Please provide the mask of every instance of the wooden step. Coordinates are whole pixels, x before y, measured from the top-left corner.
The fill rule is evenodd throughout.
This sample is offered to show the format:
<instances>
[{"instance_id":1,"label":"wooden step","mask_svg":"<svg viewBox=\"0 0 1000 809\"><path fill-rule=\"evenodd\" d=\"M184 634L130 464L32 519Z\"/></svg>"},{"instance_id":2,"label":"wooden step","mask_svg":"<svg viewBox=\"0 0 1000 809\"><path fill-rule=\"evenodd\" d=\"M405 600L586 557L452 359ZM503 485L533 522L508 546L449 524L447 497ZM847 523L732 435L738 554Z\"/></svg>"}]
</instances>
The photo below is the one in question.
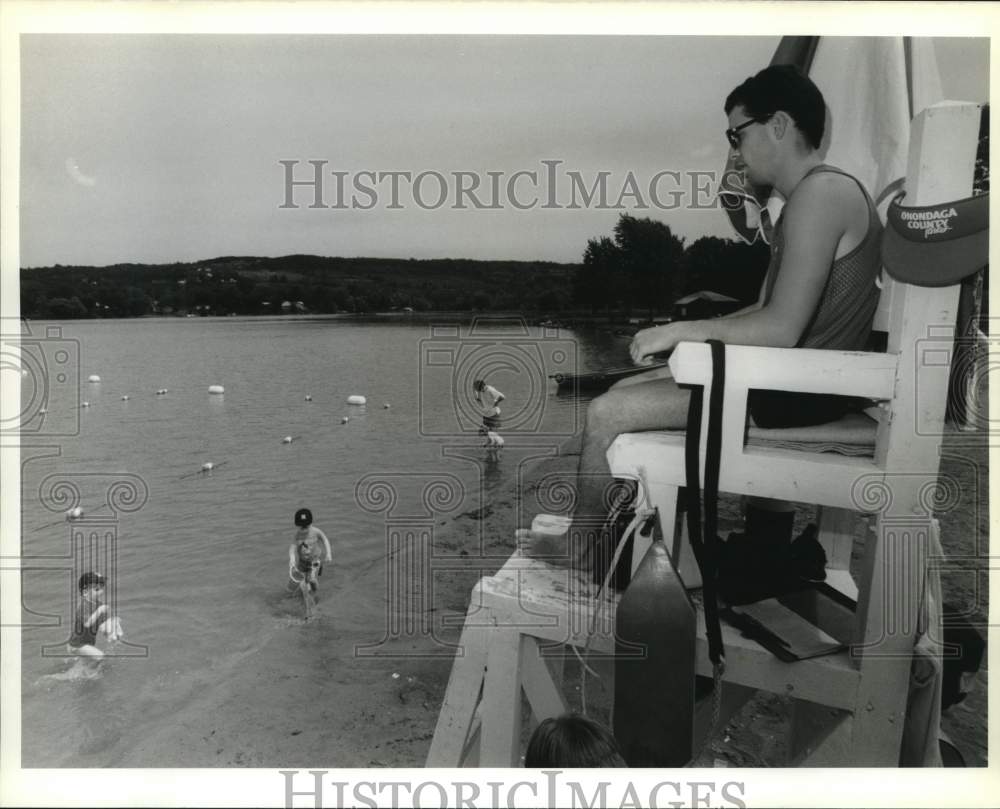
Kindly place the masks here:
<instances>
[{"instance_id":1,"label":"wooden step","mask_svg":"<svg viewBox=\"0 0 1000 809\"><path fill-rule=\"evenodd\" d=\"M581 648L587 646L590 633L589 650L593 655L609 655L614 651L613 631L617 596L604 594L599 602L595 601L598 588L580 574L520 556L512 556L495 576L482 578L473 591L467 622L475 626L476 606L483 606L484 626L510 628L552 643L552 647L566 643ZM742 636L738 630L723 622L722 632L726 658L725 681L838 708L854 708L860 678L848 651L793 663L781 661L753 640ZM704 627L704 613L698 607L697 674L712 676Z\"/></svg>"}]
</instances>

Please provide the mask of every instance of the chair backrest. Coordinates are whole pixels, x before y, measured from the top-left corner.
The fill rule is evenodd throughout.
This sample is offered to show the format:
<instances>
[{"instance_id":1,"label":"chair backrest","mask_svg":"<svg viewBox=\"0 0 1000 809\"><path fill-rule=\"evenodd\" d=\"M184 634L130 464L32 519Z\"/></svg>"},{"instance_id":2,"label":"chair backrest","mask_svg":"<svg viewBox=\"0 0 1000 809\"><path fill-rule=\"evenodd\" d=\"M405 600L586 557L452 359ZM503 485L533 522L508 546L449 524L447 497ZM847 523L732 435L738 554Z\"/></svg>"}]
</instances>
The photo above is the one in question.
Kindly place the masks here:
<instances>
[{"instance_id":1,"label":"chair backrest","mask_svg":"<svg viewBox=\"0 0 1000 809\"><path fill-rule=\"evenodd\" d=\"M876 327L886 328L888 336L887 351L899 356L891 416L881 420L876 447L876 460L890 470L914 467L914 471L935 473L943 429L960 285L936 288L919 287L886 278ZM953 201L971 195L980 119L979 104L944 102L922 111L912 123L906 185L907 204L920 206ZM934 458L934 470L922 468Z\"/></svg>"}]
</instances>

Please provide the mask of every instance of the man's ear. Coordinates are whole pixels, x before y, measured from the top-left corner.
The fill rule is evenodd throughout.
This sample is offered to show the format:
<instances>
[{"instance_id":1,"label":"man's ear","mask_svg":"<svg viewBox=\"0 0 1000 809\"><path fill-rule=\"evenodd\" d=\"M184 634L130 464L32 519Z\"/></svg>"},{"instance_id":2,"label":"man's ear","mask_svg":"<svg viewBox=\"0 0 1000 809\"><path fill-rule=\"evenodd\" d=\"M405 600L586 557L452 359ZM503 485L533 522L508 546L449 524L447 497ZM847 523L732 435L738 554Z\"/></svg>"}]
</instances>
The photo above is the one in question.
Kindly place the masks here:
<instances>
[{"instance_id":1,"label":"man's ear","mask_svg":"<svg viewBox=\"0 0 1000 809\"><path fill-rule=\"evenodd\" d=\"M790 115L786 111L778 110L773 115L769 123L777 139L783 139L788 134L794 132L795 124Z\"/></svg>"}]
</instances>

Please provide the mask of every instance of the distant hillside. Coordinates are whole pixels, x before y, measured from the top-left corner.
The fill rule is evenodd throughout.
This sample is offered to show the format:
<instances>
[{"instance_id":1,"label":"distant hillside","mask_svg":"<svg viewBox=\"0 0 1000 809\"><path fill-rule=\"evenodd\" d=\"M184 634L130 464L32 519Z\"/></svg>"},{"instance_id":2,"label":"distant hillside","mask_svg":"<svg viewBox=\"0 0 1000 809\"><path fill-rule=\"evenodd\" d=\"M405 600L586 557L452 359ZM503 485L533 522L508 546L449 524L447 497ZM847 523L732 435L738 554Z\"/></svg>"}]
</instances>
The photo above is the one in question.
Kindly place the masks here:
<instances>
[{"instance_id":1,"label":"distant hillside","mask_svg":"<svg viewBox=\"0 0 1000 809\"><path fill-rule=\"evenodd\" d=\"M192 263L156 264L124 264L101 267L59 265L21 270L21 315L32 318L132 317L146 315L187 315L267 314L276 312L359 313L411 308L415 311L483 310L559 311L571 305L574 278L580 265L545 262L347 258L294 255L275 258L226 256Z\"/></svg>"}]
</instances>

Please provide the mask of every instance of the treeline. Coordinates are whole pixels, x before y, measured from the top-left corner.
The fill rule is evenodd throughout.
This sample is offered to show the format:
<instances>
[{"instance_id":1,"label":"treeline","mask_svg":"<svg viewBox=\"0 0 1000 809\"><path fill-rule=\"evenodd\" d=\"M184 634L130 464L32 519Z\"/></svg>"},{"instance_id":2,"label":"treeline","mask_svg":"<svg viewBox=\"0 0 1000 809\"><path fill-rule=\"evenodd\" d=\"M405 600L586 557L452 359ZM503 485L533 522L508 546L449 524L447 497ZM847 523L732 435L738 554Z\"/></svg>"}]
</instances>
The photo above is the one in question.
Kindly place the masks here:
<instances>
[{"instance_id":1,"label":"treeline","mask_svg":"<svg viewBox=\"0 0 1000 809\"><path fill-rule=\"evenodd\" d=\"M256 257L222 257L199 262L149 265L125 264L100 267L62 265L21 270L21 303L23 316L40 318L130 317L148 315L251 315L298 312L323 313L369 313L411 308L416 311L479 310L558 310L569 304L573 277L579 265L544 262L346 258L294 255L276 258Z\"/></svg>"},{"instance_id":2,"label":"treeline","mask_svg":"<svg viewBox=\"0 0 1000 809\"><path fill-rule=\"evenodd\" d=\"M760 240L753 245L715 237L703 237L685 247L683 238L675 236L668 225L656 220L621 215L611 235L589 239L575 283L574 294L576 303L590 307L592 311L639 311L651 316L667 309L672 302L693 292L710 291L726 295L746 306L756 300L769 262L769 247Z\"/></svg>"},{"instance_id":3,"label":"treeline","mask_svg":"<svg viewBox=\"0 0 1000 809\"><path fill-rule=\"evenodd\" d=\"M622 215L611 238L591 239L580 264L541 262L344 258L295 255L276 258L252 257L222 257L199 262L149 265L124 264L101 267L59 265L21 270L21 315L38 319L57 319L159 315L249 315L294 313L367 313L411 309L415 311L515 311L548 314L577 311L657 314L669 311L676 297L705 288L748 302L755 300L767 261L767 246L749 246L713 237L700 238L687 247L661 222Z\"/></svg>"}]
</instances>

